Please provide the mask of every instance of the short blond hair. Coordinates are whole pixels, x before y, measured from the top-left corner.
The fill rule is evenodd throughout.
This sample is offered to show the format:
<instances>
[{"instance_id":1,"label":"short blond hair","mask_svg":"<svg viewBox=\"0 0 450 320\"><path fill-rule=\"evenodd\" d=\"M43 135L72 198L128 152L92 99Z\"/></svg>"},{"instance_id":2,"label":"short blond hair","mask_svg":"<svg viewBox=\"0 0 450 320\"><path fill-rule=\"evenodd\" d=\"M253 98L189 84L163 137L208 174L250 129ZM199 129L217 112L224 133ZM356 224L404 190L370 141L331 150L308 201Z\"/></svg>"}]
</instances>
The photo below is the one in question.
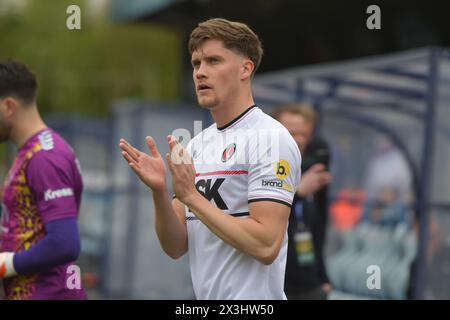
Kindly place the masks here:
<instances>
[{"instance_id":1,"label":"short blond hair","mask_svg":"<svg viewBox=\"0 0 450 320\"><path fill-rule=\"evenodd\" d=\"M303 117L307 122L311 123L315 126L316 125L317 117L316 113L313 107L307 104L299 103L293 103L291 104L286 104L276 107L272 112L272 117L278 121L283 113L287 113L299 115Z\"/></svg>"}]
</instances>

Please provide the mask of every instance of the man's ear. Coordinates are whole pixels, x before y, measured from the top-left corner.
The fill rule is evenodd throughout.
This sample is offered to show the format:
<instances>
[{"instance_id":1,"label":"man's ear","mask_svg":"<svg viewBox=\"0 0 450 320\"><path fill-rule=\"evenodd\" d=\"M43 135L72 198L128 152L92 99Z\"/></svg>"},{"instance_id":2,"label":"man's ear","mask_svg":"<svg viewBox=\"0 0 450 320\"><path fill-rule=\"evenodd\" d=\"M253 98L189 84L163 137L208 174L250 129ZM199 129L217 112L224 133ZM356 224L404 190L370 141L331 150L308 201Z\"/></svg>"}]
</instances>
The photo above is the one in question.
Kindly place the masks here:
<instances>
[{"instance_id":1,"label":"man's ear","mask_svg":"<svg viewBox=\"0 0 450 320\"><path fill-rule=\"evenodd\" d=\"M7 97L2 100L4 106L2 111L5 118L10 118L16 113L19 106L18 105L19 102L14 98L12 97Z\"/></svg>"},{"instance_id":2,"label":"man's ear","mask_svg":"<svg viewBox=\"0 0 450 320\"><path fill-rule=\"evenodd\" d=\"M254 69L254 64L252 60L248 59L244 59L243 61L242 68L241 76L241 80L246 80L246 79L251 77Z\"/></svg>"}]
</instances>

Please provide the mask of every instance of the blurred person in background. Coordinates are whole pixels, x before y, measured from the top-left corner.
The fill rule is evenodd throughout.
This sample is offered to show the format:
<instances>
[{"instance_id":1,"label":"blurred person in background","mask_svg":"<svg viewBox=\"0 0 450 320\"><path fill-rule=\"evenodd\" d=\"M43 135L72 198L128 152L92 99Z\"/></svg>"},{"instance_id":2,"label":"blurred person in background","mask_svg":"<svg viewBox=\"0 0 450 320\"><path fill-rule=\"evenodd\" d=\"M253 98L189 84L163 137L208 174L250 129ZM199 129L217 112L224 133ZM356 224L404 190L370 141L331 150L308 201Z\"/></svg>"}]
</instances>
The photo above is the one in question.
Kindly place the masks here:
<instances>
[{"instance_id":1,"label":"blurred person in background","mask_svg":"<svg viewBox=\"0 0 450 320\"><path fill-rule=\"evenodd\" d=\"M319 137L313 137L316 123L316 114L311 106L299 104L291 104L277 107L272 113L273 117L283 124L288 130L298 145L302 155L302 162L301 167L302 177L295 194L289 221L288 233L289 239L285 286L285 291L289 299L300 300L323 300L331 290L331 286L325 268L323 253L328 217L328 209L327 186L331 180L331 175L328 171L329 163L329 152L328 147L324 140Z\"/></svg>"},{"instance_id":2,"label":"blurred person in background","mask_svg":"<svg viewBox=\"0 0 450 320\"><path fill-rule=\"evenodd\" d=\"M365 190L355 187L350 186L350 187L339 190L335 200L330 206L329 210L332 220L334 229L339 233L345 232L355 227L363 216L367 199L367 194Z\"/></svg>"},{"instance_id":3,"label":"blurred person in background","mask_svg":"<svg viewBox=\"0 0 450 320\"><path fill-rule=\"evenodd\" d=\"M379 136L376 142L374 151L369 160L365 175L365 188L368 193L368 201L375 200L387 189L395 190L397 200L406 204L410 204L412 199L412 175L405 159L401 152L396 148L392 144L386 136Z\"/></svg>"},{"instance_id":4,"label":"blurred person in background","mask_svg":"<svg viewBox=\"0 0 450 320\"><path fill-rule=\"evenodd\" d=\"M0 142L10 141L18 148L14 162L6 178L1 191L2 199L0 226L0 277L3 281L6 299L87 299L79 277L72 278L74 261L78 258L80 251L80 239L77 221L81 201L82 181L79 165L73 150L56 132L46 126L39 113L36 101L37 81L35 76L27 66L20 62L12 60L0 61Z\"/></svg>"},{"instance_id":5,"label":"blurred person in background","mask_svg":"<svg viewBox=\"0 0 450 320\"><path fill-rule=\"evenodd\" d=\"M122 139L119 144L123 151L124 158L139 177L152 191L155 210L155 228L162 248L171 258L179 258L188 252L194 291L197 299L286 299L283 286L285 273L287 246L287 227L295 186L299 183L301 156L297 145L286 129L254 104L251 86L251 80L262 58L262 46L257 36L246 24L220 19L212 19L201 23L193 31L189 42L195 87L199 105L210 111L215 123L193 138L185 150L173 136L168 136L170 153L165 156L170 170L175 197L171 202L167 189L165 164L152 137L146 139L151 155L141 152Z\"/></svg>"},{"instance_id":6,"label":"blurred person in background","mask_svg":"<svg viewBox=\"0 0 450 320\"><path fill-rule=\"evenodd\" d=\"M364 213L362 220L374 224L387 227L394 227L398 224L402 223L411 226L412 223L409 210L405 202L400 200L399 193L400 191L390 186L385 187L380 189L380 194L376 197L366 203Z\"/></svg>"}]
</instances>

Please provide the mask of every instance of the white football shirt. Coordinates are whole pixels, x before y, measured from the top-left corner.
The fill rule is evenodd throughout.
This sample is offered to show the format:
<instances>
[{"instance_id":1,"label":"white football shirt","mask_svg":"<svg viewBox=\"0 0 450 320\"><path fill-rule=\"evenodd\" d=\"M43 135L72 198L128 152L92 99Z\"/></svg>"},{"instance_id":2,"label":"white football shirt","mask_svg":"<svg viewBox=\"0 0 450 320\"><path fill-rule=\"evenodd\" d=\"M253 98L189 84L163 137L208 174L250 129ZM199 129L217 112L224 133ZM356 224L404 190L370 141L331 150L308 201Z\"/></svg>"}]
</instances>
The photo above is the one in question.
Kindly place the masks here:
<instances>
[{"instance_id":1,"label":"white football shirt","mask_svg":"<svg viewBox=\"0 0 450 320\"><path fill-rule=\"evenodd\" d=\"M232 215L237 219L249 219L249 203L255 201L275 201L290 207L300 178L301 155L297 145L285 127L256 106L252 106L226 126L219 128L214 124L204 130L189 142L187 149L193 158L196 174L196 189L226 214ZM213 233L186 207L186 219L188 234L188 250L192 280L197 299L286 299L284 292L284 282L287 248L287 231L284 237L279 255L271 265L265 265L249 255L230 246Z\"/></svg>"}]
</instances>

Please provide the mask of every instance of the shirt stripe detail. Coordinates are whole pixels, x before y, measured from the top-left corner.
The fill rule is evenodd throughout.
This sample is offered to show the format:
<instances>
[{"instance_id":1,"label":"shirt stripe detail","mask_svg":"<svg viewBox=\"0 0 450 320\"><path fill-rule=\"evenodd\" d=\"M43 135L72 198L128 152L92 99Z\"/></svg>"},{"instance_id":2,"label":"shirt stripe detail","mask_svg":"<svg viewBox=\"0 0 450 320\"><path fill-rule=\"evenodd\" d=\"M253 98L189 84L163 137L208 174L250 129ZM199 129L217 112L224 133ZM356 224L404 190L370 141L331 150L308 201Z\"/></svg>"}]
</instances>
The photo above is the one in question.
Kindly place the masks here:
<instances>
[{"instance_id":1,"label":"shirt stripe detail","mask_svg":"<svg viewBox=\"0 0 450 320\"><path fill-rule=\"evenodd\" d=\"M252 198L254 199L249 199L248 202L249 203L261 201L270 201L280 203L285 205L291 208L292 205L288 201L275 198Z\"/></svg>"},{"instance_id":2,"label":"shirt stripe detail","mask_svg":"<svg viewBox=\"0 0 450 320\"><path fill-rule=\"evenodd\" d=\"M202 176L221 175L237 175L248 174L248 171L244 170L224 170L222 171L217 171L201 173L196 173L196 177Z\"/></svg>"},{"instance_id":3,"label":"shirt stripe detail","mask_svg":"<svg viewBox=\"0 0 450 320\"><path fill-rule=\"evenodd\" d=\"M230 216L237 217L249 216L251 214L248 212L239 212L241 213L237 213L229 214ZM188 216L187 218L186 216L186 221L200 220L195 216Z\"/></svg>"}]
</instances>

